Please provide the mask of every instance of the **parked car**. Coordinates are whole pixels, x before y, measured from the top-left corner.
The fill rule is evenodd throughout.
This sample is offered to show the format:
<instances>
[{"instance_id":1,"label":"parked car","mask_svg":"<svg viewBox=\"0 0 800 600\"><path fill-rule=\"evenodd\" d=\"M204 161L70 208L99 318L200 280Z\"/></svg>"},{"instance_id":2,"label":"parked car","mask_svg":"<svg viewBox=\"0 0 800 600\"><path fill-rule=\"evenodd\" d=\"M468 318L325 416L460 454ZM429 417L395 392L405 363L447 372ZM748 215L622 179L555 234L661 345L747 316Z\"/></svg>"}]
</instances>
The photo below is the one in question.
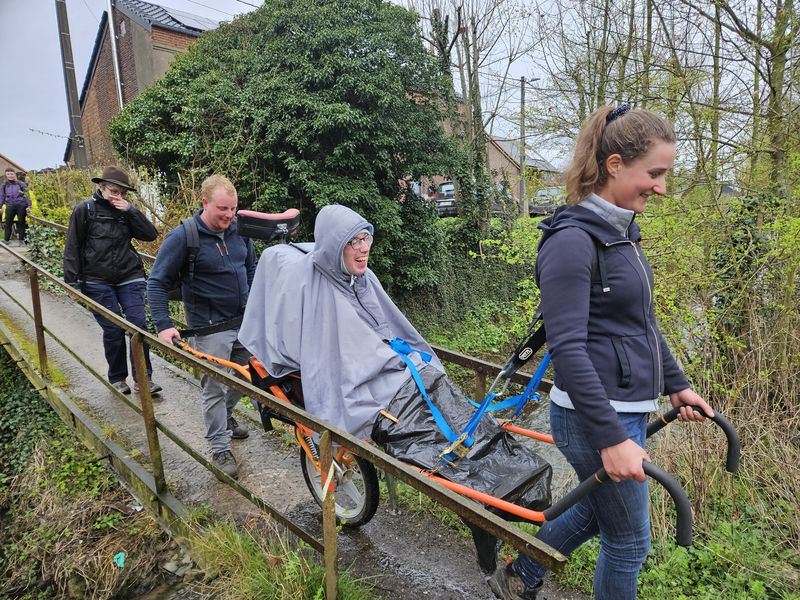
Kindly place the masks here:
<instances>
[{"instance_id":1,"label":"parked car","mask_svg":"<svg viewBox=\"0 0 800 600\"><path fill-rule=\"evenodd\" d=\"M457 216L457 209L455 197L454 185L452 181L445 181L437 186L436 190L430 197L436 204L438 214L440 217L453 216Z\"/></svg>"},{"instance_id":2,"label":"parked car","mask_svg":"<svg viewBox=\"0 0 800 600\"><path fill-rule=\"evenodd\" d=\"M518 199L514 197L507 183L503 182L495 182L496 192L494 196L490 211L491 216L496 217L506 214L511 214L511 216L518 216L521 210Z\"/></svg>"},{"instance_id":3,"label":"parked car","mask_svg":"<svg viewBox=\"0 0 800 600\"><path fill-rule=\"evenodd\" d=\"M566 198L566 194L564 188L560 186L549 186L538 189L529 203L529 214L532 216L541 216L553 213L558 206L564 204Z\"/></svg>"}]
</instances>

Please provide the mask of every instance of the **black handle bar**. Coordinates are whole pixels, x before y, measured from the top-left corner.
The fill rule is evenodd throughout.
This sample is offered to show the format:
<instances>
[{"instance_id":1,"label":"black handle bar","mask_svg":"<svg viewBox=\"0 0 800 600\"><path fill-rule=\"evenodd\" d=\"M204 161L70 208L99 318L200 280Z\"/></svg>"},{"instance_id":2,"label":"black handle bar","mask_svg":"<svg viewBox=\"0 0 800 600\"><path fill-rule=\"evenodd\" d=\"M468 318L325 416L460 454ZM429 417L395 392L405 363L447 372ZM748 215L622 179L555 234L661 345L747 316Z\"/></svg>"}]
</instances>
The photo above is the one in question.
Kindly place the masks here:
<instances>
[{"instance_id":1,"label":"black handle bar","mask_svg":"<svg viewBox=\"0 0 800 600\"><path fill-rule=\"evenodd\" d=\"M727 438L726 470L731 473L736 473L738 469L740 457L740 439L737 432L733 426L723 415L716 411L713 417L709 417L703 410L695 406L690 407L695 411L702 414L711 420L721 428L725 434ZM668 424L674 421L678 416L680 407L676 407L661 416L656 420L648 424L647 429L647 437L649 438Z\"/></svg>"},{"instance_id":2,"label":"black handle bar","mask_svg":"<svg viewBox=\"0 0 800 600\"><path fill-rule=\"evenodd\" d=\"M679 482L667 472L654 464L644 461L642 466L646 474L660 483L669 493L676 507L676 544L687 547L691 545L692 535L692 519L690 502L687 494ZM603 467L592 476L586 479L549 508L542 512L547 521L551 521L560 515L568 508L598 488L610 478Z\"/></svg>"}]
</instances>

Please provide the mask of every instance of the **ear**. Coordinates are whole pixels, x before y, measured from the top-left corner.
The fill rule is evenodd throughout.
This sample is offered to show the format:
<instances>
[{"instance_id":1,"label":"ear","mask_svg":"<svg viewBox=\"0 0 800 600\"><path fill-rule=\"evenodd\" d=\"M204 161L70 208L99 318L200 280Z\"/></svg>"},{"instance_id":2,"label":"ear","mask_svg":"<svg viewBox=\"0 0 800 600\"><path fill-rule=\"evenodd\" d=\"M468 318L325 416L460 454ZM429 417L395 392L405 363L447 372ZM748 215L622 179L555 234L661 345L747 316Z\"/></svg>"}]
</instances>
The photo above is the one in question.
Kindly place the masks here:
<instances>
[{"instance_id":1,"label":"ear","mask_svg":"<svg viewBox=\"0 0 800 600\"><path fill-rule=\"evenodd\" d=\"M607 172L609 176L617 176L621 169L624 165L621 155L617 154L612 154L606 158L605 164Z\"/></svg>"}]
</instances>

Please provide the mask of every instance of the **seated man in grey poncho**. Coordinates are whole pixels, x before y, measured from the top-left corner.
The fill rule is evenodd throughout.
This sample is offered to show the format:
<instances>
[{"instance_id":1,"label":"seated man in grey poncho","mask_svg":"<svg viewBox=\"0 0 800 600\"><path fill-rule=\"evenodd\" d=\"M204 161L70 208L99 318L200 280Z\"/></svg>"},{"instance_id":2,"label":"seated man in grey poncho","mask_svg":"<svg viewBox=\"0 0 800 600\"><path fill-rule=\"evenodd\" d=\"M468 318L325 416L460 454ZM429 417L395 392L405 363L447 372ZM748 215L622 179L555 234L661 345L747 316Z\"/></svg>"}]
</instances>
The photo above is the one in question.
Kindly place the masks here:
<instances>
[{"instance_id":1,"label":"seated man in grey poncho","mask_svg":"<svg viewBox=\"0 0 800 600\"><path fill-rule=\"evenodd\" d=\"M462 431L475 411L457 388L451 383L434 351L393 303L367 265L374 232L372 225L348 207L330 204L319 212L314 229L315 244L273 246L264 251L258 264L238 338L275 378L300 370L305 409L318 418L361 438L370 437L392 456L478 490L540 511L549 505L550 465L510 437L490 414L485 415L474 434L475 443L466 457L454 464L441 461L440 453L450 444L436 422L406 362L385 341L402 337L414 351L406 357L418 372L430 398L454 432ZM488 573L494 568L494 542L479 531L476 535L480 566ZM379 414L387 410L397 421Z\"/></svg>"}]
</instances>

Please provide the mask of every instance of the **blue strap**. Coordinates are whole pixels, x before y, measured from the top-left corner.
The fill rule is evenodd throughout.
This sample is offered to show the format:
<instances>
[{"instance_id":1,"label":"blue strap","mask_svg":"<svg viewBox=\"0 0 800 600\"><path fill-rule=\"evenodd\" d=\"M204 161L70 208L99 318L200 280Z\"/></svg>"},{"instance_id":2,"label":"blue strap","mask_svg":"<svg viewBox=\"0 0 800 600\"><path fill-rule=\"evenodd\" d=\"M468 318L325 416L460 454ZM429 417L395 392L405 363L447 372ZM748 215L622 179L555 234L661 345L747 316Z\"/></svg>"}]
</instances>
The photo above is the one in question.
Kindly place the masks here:
<instances>
[{"instance_id":1,"label":"blue strap","mask_svg":"<svg viewBox=\"0 0 800 600\"><path fill-rule=\"evenodd\" d=\"M501 401L492 403L487 406L486 412L493 412L508 409L506 408L515 407L519 404L521 399L526 402L530 400L538 401L539 397L538 393L529 398L525 399L524 394L520 394L508 397ZM470 404L477 408L481 408L482 404L469 399ZM497 395L492 394L486 397L492 399Z\"/></svg>"},{"instance_id":2,"label":"blue strap","mask_svg":"<svg viewBox=\"0 0 800 600\"><path fill-rule=\"evenodd\" d=\"M439 410L432 402L429 397L424 386L422 379L417 369L409 357L410 353L417 352L424 362L427 363L432 359L432 355L412 348L406 341L400 338L396 338L386 341L390 346L407 365L412 377L426 402L431 412L438 427L451 444L459 437L452 430Z\"/></svg>"},{"instance_id":3,"label":"blue strap","mask_svg":"<svg viewBox=\"0 0 800 600\"><path fill-rule=\"evenodd\" d=\"M509 397L499 402L491 403L496 394L491 394L480 404L470 400L471 404L479 409L479 413L483 414L480 409L483 407L483 412L491 412L505 409L516 406L515 413L515 417L519 415L528 401L532 400L538 403L540 396L537 390L550 363L550 353L546 352L533 375L522 393L514 396Z\"/></svg>"}]
</instances>

